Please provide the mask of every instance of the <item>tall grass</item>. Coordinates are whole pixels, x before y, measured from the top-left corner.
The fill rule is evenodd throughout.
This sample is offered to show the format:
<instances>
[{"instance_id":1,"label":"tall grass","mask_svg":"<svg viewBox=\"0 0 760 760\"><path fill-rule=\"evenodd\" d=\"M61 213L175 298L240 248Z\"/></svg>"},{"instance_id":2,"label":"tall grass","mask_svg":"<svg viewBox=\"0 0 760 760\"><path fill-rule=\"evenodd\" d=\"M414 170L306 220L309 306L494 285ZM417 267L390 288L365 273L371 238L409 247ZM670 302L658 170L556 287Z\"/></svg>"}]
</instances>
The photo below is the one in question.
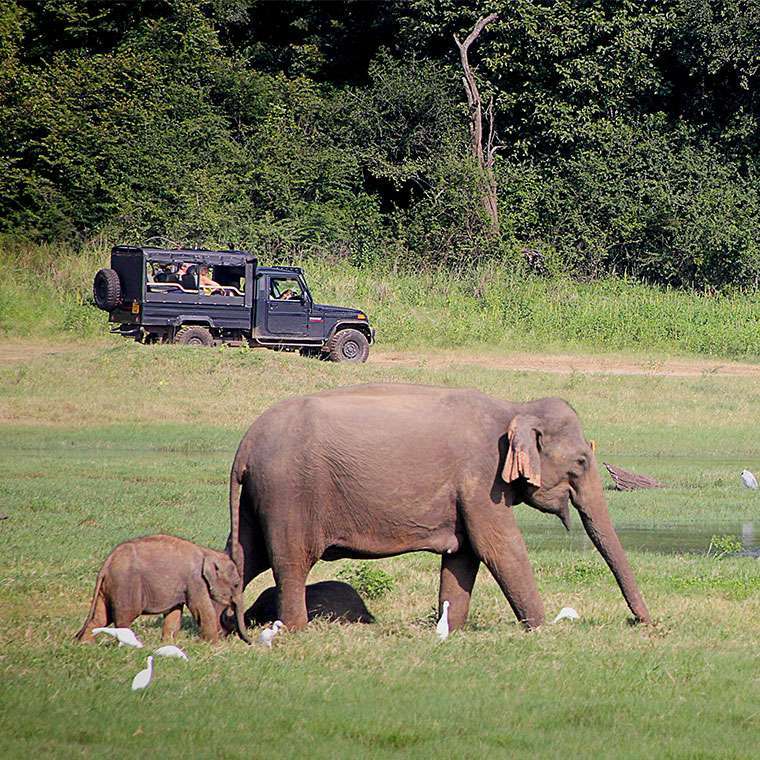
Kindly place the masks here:
<instances>
[{"instance_id":1,"label":"tall grass","mask_svg":"<svg viewBox=\"0 0 760 760\"><path fill-rule=\"evenodd\" d=\"M487 265L455 274L446 269L398 270L380 266L358 268L346 263L314 259L303 262L313 294L319 302L358 306L366 310L377 329L380 346L392 348L438 348L489 345L505 349L661 352L752 359L760 356L760 292L707 295L657 288L619 278L580 283L564 277L539 278L505 265ZM95 271L108 263L108 245L92 245L77 251L64 247L6 243L0 246L3 276L0 285L0 334L7 336L96 336L107 332L106 317L92 304L91 283Z\"/></svg>"}]
</instances>

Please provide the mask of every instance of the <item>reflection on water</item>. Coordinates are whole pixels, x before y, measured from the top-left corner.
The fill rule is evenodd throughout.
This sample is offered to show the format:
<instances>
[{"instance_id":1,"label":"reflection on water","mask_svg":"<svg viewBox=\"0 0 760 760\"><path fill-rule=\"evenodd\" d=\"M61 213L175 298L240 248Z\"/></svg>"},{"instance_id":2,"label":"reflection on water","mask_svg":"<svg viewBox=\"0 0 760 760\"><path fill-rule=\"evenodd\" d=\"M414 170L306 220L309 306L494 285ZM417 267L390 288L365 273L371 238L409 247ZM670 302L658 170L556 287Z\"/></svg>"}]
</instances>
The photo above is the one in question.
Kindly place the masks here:
<instances>
[{"instance_id":1,"label":"reflection on water","mask_svg":"<svg viewBox=\"0 0 760 760\"><path fill-rule=\"evenodd\" d=\"M671 525L645 526L621 523L616 525L616 531L625 549L631 551L643 551L664 554L689 553L706 553L713 536L734 536L740 541L744 549L757 549L760 536L760 526L751 521L739 522L728 521L687 525ZM569 533L557 527L553 521L547 521L546 525L531 523L520 526L529 548L566 548L578 550L594 549L593 545L581 526L574 525Z\"/></svg>"}]
</instances>

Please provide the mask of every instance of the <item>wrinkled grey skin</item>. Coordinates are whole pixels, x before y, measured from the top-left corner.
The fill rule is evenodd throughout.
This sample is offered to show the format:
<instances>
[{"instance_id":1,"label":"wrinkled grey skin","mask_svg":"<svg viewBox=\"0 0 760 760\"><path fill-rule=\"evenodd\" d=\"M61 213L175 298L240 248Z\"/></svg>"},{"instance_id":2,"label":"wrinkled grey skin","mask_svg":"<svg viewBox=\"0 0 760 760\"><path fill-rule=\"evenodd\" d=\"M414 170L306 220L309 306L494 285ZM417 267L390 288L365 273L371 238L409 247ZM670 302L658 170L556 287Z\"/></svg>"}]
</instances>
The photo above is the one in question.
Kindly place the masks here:
<instances>
[{"instance_id":1,"label":"wrinkled grey skin","mask_svg":"<svg viewBox=\"0 0 760 760\"><path fill-rule=\"evenodd\" d=\"M312 566L320 559L385 557L412 551L427 551L442 554L439 601L448 600L450 628L460 627L467 618L471 593L481 561L489 568L519 620L529 629L544 623L544 611L522 536L515 521L514 506L521 502L558 517L568 527L570 502L579 512L584 528L612 571L628 605L638 622L651 619L610 519L594 454L584 437L575 411L563 400L550 398L524 403L500 401L473 390L390 384L355 386L283 401L262 414L244 435L233 463L230 481L231 532L227 547L246 583L271 566L279 593L281 619L290 628L306 626L305 580Z\"/></svg>"},{"instance_id":2,"label":"wrinkled grey skin","mask_svg":"<svg viewBox=\"0 0 760 760\"><path fill-rule=\"evenodd\" d=\"M364 623L369 624L375 621L358 592L348 583L332 580L328 580L306 585L305 591L308 621L318 618L349 623ZM244 615L245 623L248 627L270 623L278 618L277 588L273 586L263 591Z\"/></svg>"},{"instance_id":3,"label":"wrinkled grey skin","mask_svg":"<svg viewBox=\"0 0 760 760\"><path fill-rule=\"evenodd\" d=\"M99 572L88 617L75 637L81 642L91 642L94 637L91 630L113 623L118 627L128 627L141 614L164 614L162 640L173 640L180 627L183 606L187 606L199 626L204 639L216 642L223 631L222 615L229 609L235 611L243 607L242 580L233 562L223 553L174 536L160 534L131 540L118 545L109 555ZM250 643L244 629L238 629L239 636Z\"/></svg>"}]
</instances>

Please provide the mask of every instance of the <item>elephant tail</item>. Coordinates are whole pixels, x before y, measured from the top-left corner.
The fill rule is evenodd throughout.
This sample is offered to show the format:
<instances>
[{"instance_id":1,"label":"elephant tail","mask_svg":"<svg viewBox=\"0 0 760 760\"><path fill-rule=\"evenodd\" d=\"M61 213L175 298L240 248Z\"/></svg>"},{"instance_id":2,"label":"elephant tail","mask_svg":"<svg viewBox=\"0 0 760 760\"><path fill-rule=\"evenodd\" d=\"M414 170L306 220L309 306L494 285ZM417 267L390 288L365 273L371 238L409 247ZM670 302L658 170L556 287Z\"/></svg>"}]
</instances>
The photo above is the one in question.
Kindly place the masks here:
<instances>
[{"instance_id":1,"label":"elephant tail","mask_svg":"<svg viewBox=\"0 0 760 760\"><path fill-rule=\"evenodd\" d=\"M238 468L237 456L230 474L229 498L230 520L230 555L237 568L241 579L244 579L244 558L239 539L240 529L240 496L242 481L247 469L246 467Z\"/></svg>"},{"instance_id":2,"label":"elephant tail","mask_svg":"<svg viewBox=\"0 0 760 760\"><path fill-rule=\"evenodd\" d=\"M110 563L110 555L99 572L97 578L91 604L87 617L82 626L75 636L75 640L80 641L84 638L95 614L97 603L102 591L102 586L106 570Z\"/></svg>"}]
</instances>

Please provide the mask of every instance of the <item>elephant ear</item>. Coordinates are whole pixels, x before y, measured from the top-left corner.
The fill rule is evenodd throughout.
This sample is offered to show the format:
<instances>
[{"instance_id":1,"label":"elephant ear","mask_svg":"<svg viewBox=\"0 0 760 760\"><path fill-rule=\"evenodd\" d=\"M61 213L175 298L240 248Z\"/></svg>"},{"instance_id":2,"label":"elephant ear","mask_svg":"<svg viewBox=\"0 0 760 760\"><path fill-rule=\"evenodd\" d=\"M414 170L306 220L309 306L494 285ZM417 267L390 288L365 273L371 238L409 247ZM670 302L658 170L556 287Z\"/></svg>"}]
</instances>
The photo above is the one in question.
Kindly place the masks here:
<instances>
[{"instance_id":1,"label":"elephant ear","mask_svg":"<svg viewBox=\"0 0 760 760\"><path fill-rule=\"evenodd\" d=\"M510 483L523 476L527 482L537 487L541 487L541 468L539 450L539 442L541 434L539 418L528 415L516 415L511 421L508 427L507 433L509 445L502 475L504 481Z\"/></svg>"},{"instance_id":2,"label":"elephant ear","mask_svg":"<svg viewBox=\"0 0 760 760\"><path fill-rule=\"evenodd\" d=\"M208 586L210 592L214 592L215 587L218 583L220 574L220 564L218 560L212 557L207 556L203 558L202 571L202 575Z\"/></svg>"}]
</instances>

